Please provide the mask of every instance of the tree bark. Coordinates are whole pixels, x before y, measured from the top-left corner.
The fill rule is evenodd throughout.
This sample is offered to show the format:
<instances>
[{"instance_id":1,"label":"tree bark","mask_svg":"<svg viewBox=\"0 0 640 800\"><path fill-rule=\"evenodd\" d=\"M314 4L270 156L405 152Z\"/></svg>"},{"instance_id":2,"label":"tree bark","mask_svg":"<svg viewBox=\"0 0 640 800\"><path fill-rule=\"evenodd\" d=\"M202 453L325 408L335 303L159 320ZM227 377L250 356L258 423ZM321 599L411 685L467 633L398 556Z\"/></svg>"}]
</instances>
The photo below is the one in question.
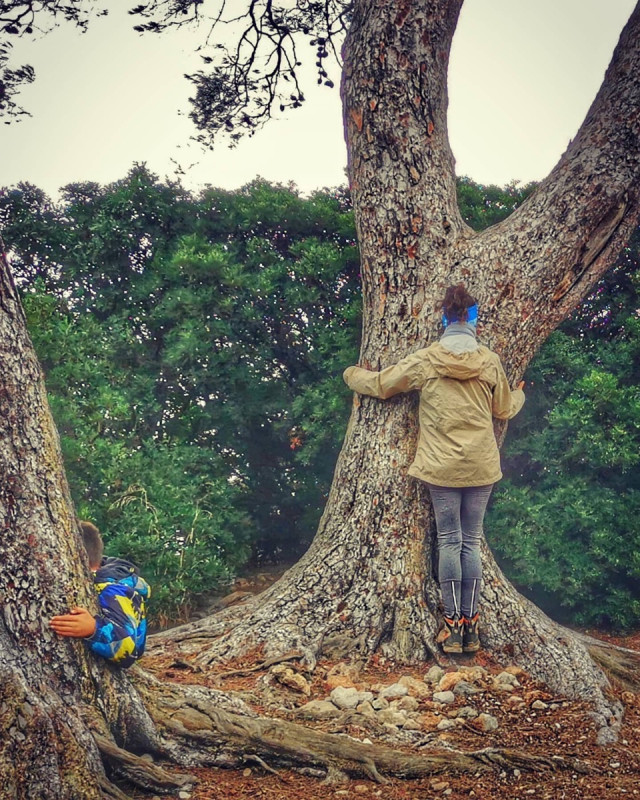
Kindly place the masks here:
<instances>
[{"instance_id":1,"label":"tree bark","mask_svg":"<svg viewBox=\"0 0 640 800\"><path fill-rule=\"evenodd\" d=\"M378 369L431 342L438 333L437 302L446 284L464 279L480 301L488 343L501 352L510 377L516 380L541 342L606 269L638 220L640 208L640 6L624 31L601 90L578 135L544 185L509 219L482 234L474 234L462 221L456 205L453 161L446 132L446 75L449 50L461 1L356 0L346 45L343 93L350 176L362 257L364 308L362 365ZM127 676L88 656L82 643L56 638L47 626L50 617L75 605L94 606L90 577L78 534L43 384L7 264L0 268L0 518L3 532L0 541L0 780L9 797L54 800L125 796L109 780L103 766L157 791L182 781L147 767L130 753L150 753L184 765L241 763L248 755L381 778L383 773L408 775L441 769L441 763L334 739L281 721L259 719L237 700L209 690L167 687L136 671L133 687ZM259 645L271 656L298 649L311 666L318 653L367 657L379 648L402 663L443 658L436 645L439 597L433 566L433 522L425 487L406 476L417 436L415 397L400 397L384 402L356 397L326 510L310 550L275 586L253 601L160 638L199 650L201 662L236 655ZM606 677L590 658L583 640L556 625L514 591L485 548L484 645L498 656L518 661L556 691L591 699L605 741L614 729L621 710L604 695ZM477 770L479 763L526 763L524 756L497 751L461 755L455 767Z\"/></svg>"},{"instance_id":2,"label":"tree bark","mask_svg":"<svg viewBox=\"0 0 640 800\"><path fill-rule=\"evenodd\" d=\"M463 223L456 202L454 163L448 141L446 76L450 46L461 3L442 0L422 3L356 0L344 49L343 102L351 187L362 261L364 312L360 365L380 370L435 339L439 331L438 303L448 285L463 280L479 302L484 342L500 353L510 380L517 381L540 345L612 263L640 217L640 4L624 29L603 84L579 132L548 178L511 218L480 234ZM186 648L199 649L201 663L235 656L261 644L267 656L297 648L311 664L319 652L367 657L379 649L403 663L443 658L437 646L439 593L434 574L434 523L425 486L405 474L414 454L417 431L415 396L380 400L357 396L325 512L310 550L276 585L246 605L166 634ZM483 645L501 659L516 660L555 691L591 700L603 742L614 737L622 709L604 695L608 681L579 638L554 623L512 588L484 546ZM505 426L497 426L497 436L501 442Z\"/></svg>"},{"instance_id":3,"label":"tree bark","mask_svg":"<svg viewBox=\"0 0 640 800\"><path fill-rule=\"evenodd\" d=\"M78 604L95 610L96 601L63 470L57 434L49 412L43 380L26 328L25 319L5 258L0 263L0 482L0 564L0 783L3 797L19 800L127 800L128 795L110 780L114 776L154 792L171 792L196 782L190 775L173 775L140 754L188 766L238 766L253 761L270 770L264 759L280 767L306 767L319 776L359 775L384 783L384 774L411 777L450 771L477 771L495 766L537 770L579 766L566 762L492 747L468 754L452 750L415 755L387 746L375 746L313 730L283 720L261 718L239 699L202 687L165 686L138 669L132 671L133 683L127 674L91 656L82 642L56 636L47 625L52 616ZM420 744L431 745L423 735Z\"/></svg>"}]
</instances>

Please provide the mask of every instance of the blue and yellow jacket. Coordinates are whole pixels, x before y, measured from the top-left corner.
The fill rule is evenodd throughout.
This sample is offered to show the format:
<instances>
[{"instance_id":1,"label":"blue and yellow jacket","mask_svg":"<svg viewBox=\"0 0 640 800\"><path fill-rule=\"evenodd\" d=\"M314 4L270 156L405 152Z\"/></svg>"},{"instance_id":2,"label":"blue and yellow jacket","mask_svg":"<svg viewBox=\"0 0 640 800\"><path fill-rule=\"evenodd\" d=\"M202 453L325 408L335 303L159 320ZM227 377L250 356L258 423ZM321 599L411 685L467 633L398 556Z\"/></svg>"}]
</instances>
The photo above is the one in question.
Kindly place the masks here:
<instances>
[{"instance_id":1,"label":"blue and yellow jacket","mask_svg":"<svg viewBox=\"0 0 640 800\"><path fill-rule=\"evenodd\" d=\"M150 588L144 579L140 577L137 567L124 559L112 558L104 558L94 577L94 585L99 595L98 600L102 612L96 616L96 632L86 640L91 650L97 655L117 664L122 667L128 667L141 657L145 648L147 628L145 602L150 595Z\"/></svg>"}]
</instances>

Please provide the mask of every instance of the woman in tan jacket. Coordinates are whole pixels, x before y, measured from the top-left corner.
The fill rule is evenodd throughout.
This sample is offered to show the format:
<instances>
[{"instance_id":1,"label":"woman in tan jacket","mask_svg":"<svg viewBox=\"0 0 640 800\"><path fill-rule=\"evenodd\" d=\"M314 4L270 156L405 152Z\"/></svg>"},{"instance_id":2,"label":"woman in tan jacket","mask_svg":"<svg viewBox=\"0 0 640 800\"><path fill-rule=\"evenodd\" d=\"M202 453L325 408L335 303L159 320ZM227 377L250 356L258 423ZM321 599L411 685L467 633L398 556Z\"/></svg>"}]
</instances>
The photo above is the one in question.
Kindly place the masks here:
<instances>
[{"instance_id":1,"label":"woman in tan jacket","mask_svg":"<svg viewBox=\"0 0 640 800\"><path fill-rule=\"evenodd\" d=\"M413 353L395 365L378 372L350 366L344 373L345 382L356 392L384 399L400 392L420 391L419 419L420 431L416 455L408 473L428 484L435 513L438 539L438 574L444 609L444 627L439 638L446 653L472 652L479 649L478 624L478 604L482 573L480 550L483 518L494 483L502 477L498 449L493 430L492 418L509 419L519 411L524 403L523 382L514 390L510 389L498 355L476 341L477 304L462 284L448 288L442 303L444 332L439 342Z\"/></svg>"}]
</instances>

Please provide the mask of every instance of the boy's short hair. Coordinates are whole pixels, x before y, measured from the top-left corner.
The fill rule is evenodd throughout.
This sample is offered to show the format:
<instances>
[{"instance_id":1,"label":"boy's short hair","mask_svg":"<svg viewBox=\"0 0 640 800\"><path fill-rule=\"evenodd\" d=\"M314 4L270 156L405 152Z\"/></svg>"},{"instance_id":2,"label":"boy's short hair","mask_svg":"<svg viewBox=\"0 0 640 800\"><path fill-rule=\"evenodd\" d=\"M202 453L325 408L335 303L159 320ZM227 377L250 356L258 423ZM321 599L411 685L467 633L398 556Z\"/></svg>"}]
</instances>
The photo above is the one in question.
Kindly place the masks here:
<instances>
[{"instance_id":1,"label":"boy's short hair","mask_svg":"<svg viewBox=\"0 0 640 800\"><path fill-rule=\"evenodd\" d=\"M90 567L99 566L102 562L104 547L102 537L97 527L89 521L80 520L79 525L85 547L88 556Z\"/></svg>"}]
</instances>

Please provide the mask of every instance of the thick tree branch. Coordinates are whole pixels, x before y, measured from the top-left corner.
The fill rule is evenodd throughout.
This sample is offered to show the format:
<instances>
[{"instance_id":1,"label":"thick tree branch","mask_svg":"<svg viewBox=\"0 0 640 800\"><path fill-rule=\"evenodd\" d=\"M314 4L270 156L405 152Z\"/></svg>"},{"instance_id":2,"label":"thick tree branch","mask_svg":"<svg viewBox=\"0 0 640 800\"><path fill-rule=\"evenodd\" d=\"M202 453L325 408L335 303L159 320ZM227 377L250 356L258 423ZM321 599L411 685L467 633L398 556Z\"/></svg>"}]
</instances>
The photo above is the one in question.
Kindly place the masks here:
<instances>
[{"instance_id":1,"label":"thick tree branch","mask_svg":"<svg viewBox=\"0 0 640 800\"><path fill-rule=\"evenodd\" d=\"M523 341L528 341L535 350L548 335L573 309L596 281L611 265L640 219L640 2L622 33L603 83L577 135L548 177L514 214L503 222L461 244L459 251L459 266L473 272L475 263L479 265L492 286L485 299L485 311L494 342L511 365L514 376L519 375L525 366ZM509 335L515 328L520 335L508 341Z\"/></svg>"},{"instance_id":2,"label":"thick tree branch","mask_svg":"<svg viewBox=\"0 0 640 800\"><path fill-rule=\"evenodd\" d=\"M348 167L362 257L364 313L392 317L402 330L412 329L417 342L419 332L414 322L420 307L431 264L468 230L460 215L457 204L453 156L450 149L447 128L447 70L451 43L462 1L414 3L409 0L391 4L383 0L361 0L355 3L352 23L345 42L342 87L344 121L349 157ZM362 356L374 365L383 352L393 361L406 353L406 341L396 353L392 337L388 352L366 341L367 324ZM407 308L408 295L413 294L411 308ZM401 285L393 275L404 275Z\"/></svg>"}]
</instances>

